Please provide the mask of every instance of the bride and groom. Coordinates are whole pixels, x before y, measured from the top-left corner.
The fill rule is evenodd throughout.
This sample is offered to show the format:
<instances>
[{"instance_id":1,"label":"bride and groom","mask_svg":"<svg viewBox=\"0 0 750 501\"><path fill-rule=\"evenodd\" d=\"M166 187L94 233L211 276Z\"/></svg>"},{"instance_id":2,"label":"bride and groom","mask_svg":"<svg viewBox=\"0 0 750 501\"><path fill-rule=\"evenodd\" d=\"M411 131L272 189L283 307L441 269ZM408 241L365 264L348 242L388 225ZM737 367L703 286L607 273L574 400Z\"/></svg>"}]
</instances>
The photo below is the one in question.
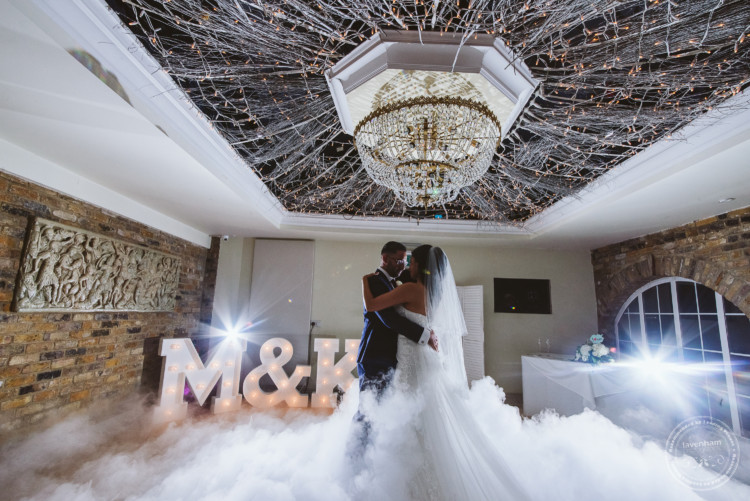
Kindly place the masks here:
<instances>
[{"instance_id":1,"label":"bride and groom","mask_svg":"<svg viewBox=\"0 0 750 501\"><path fill-rule=\"evenodd\" d=\"M463 362L462 339L466 329L455 283L447 255L438 247L423 244L412 251L408 282L397 286L397 281L406 264L406 247L399 242L387 242L381 250L381 265L376 272L363 277L364 325L357 361L360 384L360 408L354 420L360 449L365 449L372 440L372 425L379 406L363 406L367 395L373 395L376 402L397 394L413 404L405 415L403 426L410 427L417 439L424 459L411 478L410 499L465 500L528 499L502 455L486 439L466 403L469 391Z\"/></svg>"}]
</instances>

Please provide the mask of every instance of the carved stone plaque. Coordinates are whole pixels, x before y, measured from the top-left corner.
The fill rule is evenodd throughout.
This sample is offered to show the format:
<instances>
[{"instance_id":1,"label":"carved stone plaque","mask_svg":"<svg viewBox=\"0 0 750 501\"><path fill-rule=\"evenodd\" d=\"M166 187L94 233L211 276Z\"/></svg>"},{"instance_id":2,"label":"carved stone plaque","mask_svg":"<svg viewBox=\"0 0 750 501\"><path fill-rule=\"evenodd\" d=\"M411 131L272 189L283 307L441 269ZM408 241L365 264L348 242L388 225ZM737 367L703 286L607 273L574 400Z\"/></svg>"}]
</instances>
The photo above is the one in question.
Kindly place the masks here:
<instances>
[{"instance_id":1,"label":"carved stone plaque","mask_svg":"<svg viewBox=\"0 0 750 501\"><path fill-rule=\"evenodd\" d=\"M179 278L180 258L44 219L36 218L29 233L14 302L16 311L52 311L69 310L102 311L169 311L174 310Z\"/></svg>"}]
</instances>

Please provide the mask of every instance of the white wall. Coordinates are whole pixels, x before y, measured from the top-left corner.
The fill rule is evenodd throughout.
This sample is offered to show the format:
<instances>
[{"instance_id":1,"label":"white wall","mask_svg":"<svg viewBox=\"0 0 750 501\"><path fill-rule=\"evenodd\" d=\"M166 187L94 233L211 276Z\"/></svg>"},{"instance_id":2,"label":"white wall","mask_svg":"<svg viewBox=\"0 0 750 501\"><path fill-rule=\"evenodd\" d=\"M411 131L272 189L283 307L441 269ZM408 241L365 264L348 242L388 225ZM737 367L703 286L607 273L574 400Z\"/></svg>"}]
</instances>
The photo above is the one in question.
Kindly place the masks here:
<instances>
[{"instance_id":1,"label":"white wall","mask_svg":"<svg viewBox=\"0 0 750 501\"><path fill-rule=\"evenodd\" d=\"M486 373L494 378L508 392L521 393L521 355L539 351L538 340L550 340L552 353L573 354L576 346L586 342L591 334L597 333L597 319L593 269L588 251L566 252L495 248L480 248L445 246L444 248L450 259L458 285L484 284L485 330L485 359ZM550 279L552 315L528 314L494 313L493 278L517 278Z\"/></svg>"},{"instance_id":2,"label":"white wall","mask_svg":"<svg viewBox=\"0 0 750 501\"><path fill-rule=\"evenodd\" d=\"M508 392L521 393L521 355L538 351L538 339L542 337L542 342L549 338L552 352L573 354L576 346L586 341L597 329L596 305L592 267L589 252L559 252L448 245L443 247L451 262L458 285L484 285L485 351L486 373L494 378ZM318 240L316 244L313 292L312 319L321 321L321 327L314 330L314 335L335 336L341 338L359 338L362 326L361 276L373 271L379 264L380 244L334 242ZM494 313L493 281L494 277L550 279L551 285L552 315Z\"/></svg>"},{"instance_id":3,"label":"white wall","mask_svg":"<svg viewBox=\"0 0 750 501\"><path fill-rule=\"evenodd\" d=\"M596 306L592 265L587 251L566 252L446 245L444 249L450 258L458 285L484 285L486 372L510 393L521 393L521 355L538 351L537 339L550 339L552 352L570 354L597 329ZM315 258L313 284L312 319L321 323L313 332L314 336L346 338L360 338L362 325L361 276L375 270L379 263L380 243L369 243L316 240L315 245ZM494 313L493 281L494 277L549 279L551 283L552 315ZM224 267L225 252L222 244L217 281L217 301L223 297L220 292L223 283L234 284L238 281L232 274L243 277L241 287L249 287L249 268L253 257L242 263L235 261L232 267ZM253 239L236 239L237 243L229 245L235 252L225 254L227 261L252 251ZM243 297L238 290L237 297Z\"/></svg>"},{"instance_id":4,"label":"white wall","mask_svg":"<svg viewBox=\"0 0 750 501\"><path fill-rule=\"evenodd\" d=\"M212 320L212 326L218 329L236 327L236 323L245 319L243 314L246 310L249 304L250 289L253 261L254 239L231 238L226 241L222 240L220 246Z\"/></svg>"}]
</instances>

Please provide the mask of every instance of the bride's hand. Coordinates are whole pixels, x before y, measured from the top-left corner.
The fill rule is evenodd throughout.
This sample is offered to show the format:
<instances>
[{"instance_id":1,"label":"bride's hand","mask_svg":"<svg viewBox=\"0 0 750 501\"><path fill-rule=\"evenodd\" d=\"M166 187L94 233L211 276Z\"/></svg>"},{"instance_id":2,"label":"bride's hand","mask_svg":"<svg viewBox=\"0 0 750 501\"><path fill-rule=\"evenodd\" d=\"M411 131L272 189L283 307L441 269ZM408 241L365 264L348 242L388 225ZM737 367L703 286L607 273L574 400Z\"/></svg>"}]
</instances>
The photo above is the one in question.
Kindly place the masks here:
<instances>
[{"instance_id":1,"label":"bride's hand","mask_svg":"<svg viewBox=\"0 0 750 501\"><path fill-rule=\"evenodd\" d=\"M434 332L431 329L428 344L431 348L437 352L439 352L438 338L437 337Z\"/></svg>"},{"instance_id":2,"label":"bride's hand","mask_svg":"<svg viewBox=\"0 0 750 501\"><path fill-rule=\"evenodd\" d=\"M371 273L366 275L365 275L362 277L363 281L366 281L368 278L373 276L377 274L375 273Z\"/></svg>"}]
</instances>

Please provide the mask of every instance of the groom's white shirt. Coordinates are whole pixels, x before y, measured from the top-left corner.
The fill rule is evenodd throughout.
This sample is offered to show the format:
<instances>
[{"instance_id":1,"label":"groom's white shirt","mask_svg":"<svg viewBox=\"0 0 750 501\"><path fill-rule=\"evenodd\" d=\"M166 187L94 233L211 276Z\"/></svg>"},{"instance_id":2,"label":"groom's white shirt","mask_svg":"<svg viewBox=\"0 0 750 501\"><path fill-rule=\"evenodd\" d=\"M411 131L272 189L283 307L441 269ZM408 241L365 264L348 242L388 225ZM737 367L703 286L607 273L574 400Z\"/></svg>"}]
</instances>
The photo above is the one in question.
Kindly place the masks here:
<instances>
[{"instance_id":1,"label":"groom's white shirt","mask_svg":"<svg viewBox=\"0 0 750 501\"><path fill-rule=\"evenodd\" d=\"M427 343L430 337L430 329L426 327L423 331L422 335L418 341L418 345L419 344L423 345ZM388 281L392 283L396 280L392 277L382 268L378 266L377 270L384 274Z\"/></svg>"}]
</instances>

